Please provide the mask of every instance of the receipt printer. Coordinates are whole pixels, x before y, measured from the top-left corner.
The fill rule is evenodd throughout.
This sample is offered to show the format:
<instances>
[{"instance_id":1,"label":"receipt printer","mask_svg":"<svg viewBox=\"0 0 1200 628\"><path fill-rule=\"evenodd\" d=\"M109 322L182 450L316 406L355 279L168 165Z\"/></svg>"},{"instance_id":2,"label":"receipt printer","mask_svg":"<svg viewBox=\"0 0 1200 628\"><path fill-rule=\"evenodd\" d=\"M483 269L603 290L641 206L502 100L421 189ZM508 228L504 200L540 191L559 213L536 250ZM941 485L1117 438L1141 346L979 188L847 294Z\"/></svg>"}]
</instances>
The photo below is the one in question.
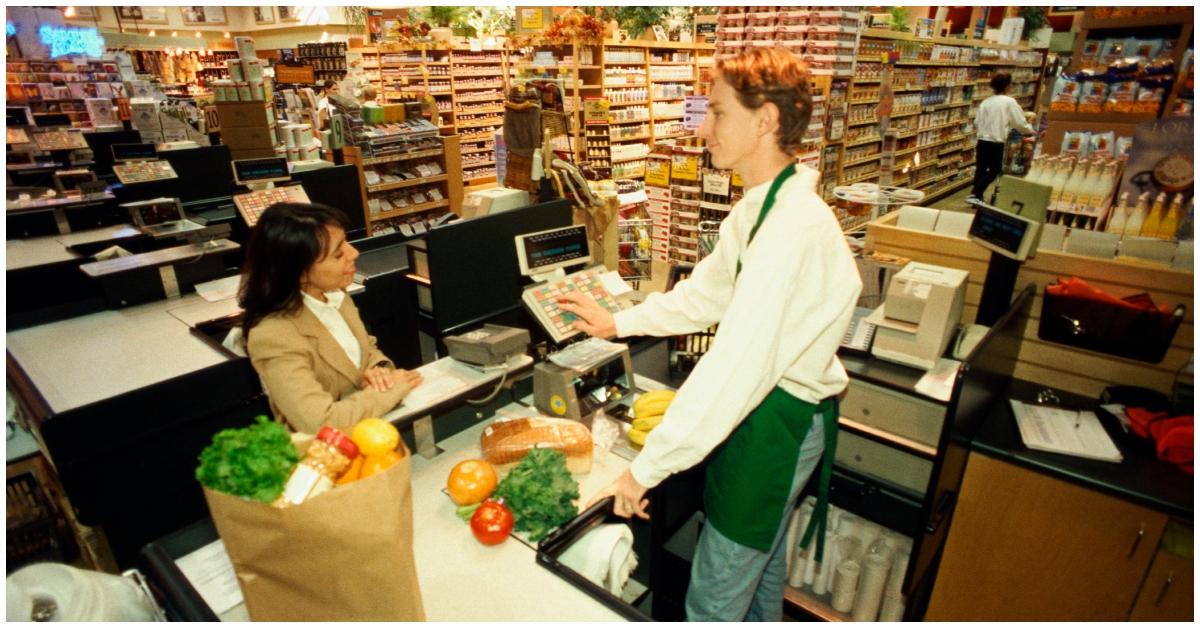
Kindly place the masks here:
<instances>
[{"instance_id":1,"label":"receipt printer","mask_svg":"<svg viewBox=\"0 0 1200 628\"><path fill-rule=\"evenodd\" d=\"M962 314L968 275L966 271L911 261L892 278L883 304L867 317L867 322L877 325L872 352L876 357L926 370L931 369L944 352L957 327Z\"/></svg>"},{"instance_id":2,"label":"receipt printer","mask_svg":"<svg viewBox=\"0 0 1200 628\"><path fill-rule=\"evenodd\" d=\"M534 365L534 399L537 409L549 416L587 421L595 410L605 407L631 393L633 384L633 369L630 351L626 347L622 352L599 359L578 369L561 366L549 359Z\"/></svg>"},{"instance_id":3,"label":"receipt printer","mask_svg":"<svg viewBox=\"0 0 1200 628\"><path fill-rule=\"evenodd\" d=\"M495 366L503 364L513 356L525 354L531 339L528 330L491 324L485 324L482 328L456 336L448 336L443 338L451 358L477 366Z\"/></svg>"}]
</instances>

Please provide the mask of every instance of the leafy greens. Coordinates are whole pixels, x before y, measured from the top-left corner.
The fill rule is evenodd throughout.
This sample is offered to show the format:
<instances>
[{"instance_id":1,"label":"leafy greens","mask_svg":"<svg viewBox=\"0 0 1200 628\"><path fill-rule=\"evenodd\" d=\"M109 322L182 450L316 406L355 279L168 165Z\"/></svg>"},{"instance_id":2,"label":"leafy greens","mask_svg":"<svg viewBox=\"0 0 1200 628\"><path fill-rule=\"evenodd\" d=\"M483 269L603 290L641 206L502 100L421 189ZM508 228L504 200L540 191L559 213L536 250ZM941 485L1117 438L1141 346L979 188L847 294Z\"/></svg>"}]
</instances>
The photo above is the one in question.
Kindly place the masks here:
<instances>
[{"instance_id":1,"label":"leafy greens","mask_svg":"<svg viewBox=\"0 0 1200 628\"><path fill-rule=\"evenodd\" d=\"M529 452L497 487L494 496L502 497L514 516L516 530L527 533L531 542L538 542L556 527L574 518L578 513L573 501L579 497L579 485L567 471L565 454L551 449L535 448Z\"/></svg>"},{"instance_id":2,"label":"leafy greens","mask_svg":"<svg viewBox=\"0 0 1200 628\"><path fill-rule=\"evenodd\" d=\"M199 457L200 464L196 471L196 478L203 485L214 490L266 503L270 503L279 496L297 461L297 454L286 427L261 415L256 418L256 423L243 428L231 428L223 430L215 435L211 444L202 451Z\"/></svg>"}]
</instances>

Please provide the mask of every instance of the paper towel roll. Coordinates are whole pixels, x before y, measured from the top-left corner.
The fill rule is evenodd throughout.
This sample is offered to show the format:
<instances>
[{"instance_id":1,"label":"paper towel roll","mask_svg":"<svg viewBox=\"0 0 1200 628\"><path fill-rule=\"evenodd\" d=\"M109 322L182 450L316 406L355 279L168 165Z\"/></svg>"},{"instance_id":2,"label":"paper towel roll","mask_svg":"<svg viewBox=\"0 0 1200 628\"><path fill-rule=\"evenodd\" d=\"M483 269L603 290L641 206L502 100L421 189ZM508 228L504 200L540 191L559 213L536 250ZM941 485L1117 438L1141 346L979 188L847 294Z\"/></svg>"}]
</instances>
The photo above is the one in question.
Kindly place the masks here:
<instances>
[{"instance_id":1,"label":"paper towel roll","mask_svg":"<svg viewBox=\"0 0 1200 628\"><path fill-rule=\"evenodd\" d=\"M879 621L884 622L897 622L902 621L905 607L904 597L899 593L887 592L884 596L879 616Z\"/></svg>"},{"instance_id":2,"label":"paper towel roll","mask_svg":"<svg viewBox=\"0 0 1200 628\"><path fill-rule=\"evenodd\" d=\"M873 621L877 619L882 601L883 591L889 572L889 562L882 556L875 554L865 556L863 563L863 570L860 585L856 594L851 615L854 621L860 622Z\"/></svg>"},{"instance_id":3,"label":"paper towel roll","mask_svg":"<svg viewBox=\"0 0 1200 628\"><path fill-rule=\"evenodd\" d=\"M898 551L893 556L892 561L892 565L885 591L887 593L894 593L898 594L901 592L905 575L910 557L908 553Z\"/></svg>"},{"instance_id":4,"label":"paper towel roll","mask_svg":"<svg viewBox=\"0 0 1200 628\"><path fill-rule=\"evenodd\" d=\"M820 563L820 567L813 586L813 592L818 595L824 595L830 588L834 566L838 564L837 557L837 551L836 534L831 531L827 531L825 536L824 553L824 559Z\"/></svg>"},{"instance_id":5,"label":"paper towel roll","mask_svg":"<svg viewBox=\"0 0 1200 628\"><path fill-rule=\"evenodd\" d=\"M846 613L852 609L856 593L861 568L856 561L843 561L838 566L836 570L833 585L833 592L831 604L836 611Z\"/></svg>"},{"instance_id":6,"label":"paper towel roll","mask_svg":"<svg viewBox=\"0 0 1200 628\"><path fill-rule=\"evenodd\" d=\"M841 536L856 536L860 519L851 513L844 511L838 520L838 524L835 531Z\"/></svg>"}]
</instances>

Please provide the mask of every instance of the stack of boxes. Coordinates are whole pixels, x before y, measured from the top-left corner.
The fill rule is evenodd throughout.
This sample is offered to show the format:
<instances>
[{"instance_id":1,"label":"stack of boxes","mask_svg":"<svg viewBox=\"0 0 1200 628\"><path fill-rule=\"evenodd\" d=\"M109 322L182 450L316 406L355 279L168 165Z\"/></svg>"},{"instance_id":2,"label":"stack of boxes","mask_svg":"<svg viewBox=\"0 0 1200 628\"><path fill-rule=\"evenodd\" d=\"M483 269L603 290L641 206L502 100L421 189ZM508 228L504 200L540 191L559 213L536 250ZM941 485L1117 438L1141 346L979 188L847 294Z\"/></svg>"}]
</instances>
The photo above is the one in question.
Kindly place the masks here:
<instances>
[{"instance_id":1,"label":"stack of boxes","mask_svg":"<svg viewBox=\"0 0 1200 628\"><path fill-rule=\"evenodd\" d=\"M253 39L249 37L235 37L235 45L240 57L226 61L231 79L214 82L214 90L223 143L229 146L233 160L280 156L276 145L287 144L285 139L278 137L276 121L272 105L273 93L270 79L263 77L264 62L256 58Z\"/></svg>"},{"instance_id":2,"label":"stack of boxes","mask_svg":"<svg viewBox=\"0 0 1200 628\"><path fill-rule=\"evenodd\" d=\"M648 155L646 168L645 187L648 199L646 205L647 213L651 220L651 256L654 261L666 263L669 259L669 249L671 217L671 201L670 184L671 156L669 147L660 147Z\"/></svg>"}]
</instances>

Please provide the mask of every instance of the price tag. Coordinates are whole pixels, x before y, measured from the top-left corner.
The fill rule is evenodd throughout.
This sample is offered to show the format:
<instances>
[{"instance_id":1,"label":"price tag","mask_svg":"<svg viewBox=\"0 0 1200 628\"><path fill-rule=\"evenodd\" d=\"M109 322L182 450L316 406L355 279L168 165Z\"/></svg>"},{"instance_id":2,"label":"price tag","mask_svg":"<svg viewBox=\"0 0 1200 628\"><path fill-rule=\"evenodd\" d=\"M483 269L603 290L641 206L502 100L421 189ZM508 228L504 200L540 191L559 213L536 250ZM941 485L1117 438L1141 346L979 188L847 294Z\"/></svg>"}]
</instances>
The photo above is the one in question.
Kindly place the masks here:
<instances>
[{"instance_id":1,"label":"price tag","mask_svg":"<svg viewBox=\"0 0 1200 628\"><path fill-rule=\"evenodd\" d=\"M671 174L671 162L663 159L648 159L646 163L646 170L644 180L645 185L661 187L669 187Z\"/></svg>"},{"instance_id":2,"label":"price tag","mask_svg":"<svg viewBox=\"0 0 1200 628\"><path fill-rule=\"evenodd\" d=\"M609 100L599 97L587 97L584 101L584 106L585 122L590 123L603 124L608 122L608 117L610 105Z\"/></svg>"},{"instance_id":3,"label":"price tag","mask_svg":"<svg viewBox=\"0 0 1200 628\"><path fill-rule=\"evenodd\" d=\"M704 193L722 196L728 196L730 192L730 176L726 174L718 172L705 172L703 176L703 180L702 184Z\"/></svg>"},{"instance_id":4,"label":"price tag","mask_svg":"<svg viewBox=\"0 0 1200 628\"><path fill-rule=\"evenodd\" d=\"M672 165L672 177L675 179L691 181L699 181L699 160L696 155L684 154L677 154L673 156Z\"/></svg>"}]
</instances>

